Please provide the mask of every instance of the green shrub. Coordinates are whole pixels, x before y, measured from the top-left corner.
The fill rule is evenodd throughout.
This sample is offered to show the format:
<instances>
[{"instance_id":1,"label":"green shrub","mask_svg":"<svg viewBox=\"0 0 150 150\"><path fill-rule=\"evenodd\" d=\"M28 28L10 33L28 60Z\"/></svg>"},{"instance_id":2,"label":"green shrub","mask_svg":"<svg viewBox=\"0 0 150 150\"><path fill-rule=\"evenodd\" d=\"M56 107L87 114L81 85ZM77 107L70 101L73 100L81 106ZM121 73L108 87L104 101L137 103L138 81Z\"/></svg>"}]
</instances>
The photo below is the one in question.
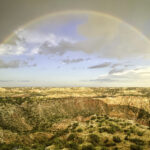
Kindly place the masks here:
<instances>
[{"instance_id":1,"label":"green shrub","mask_svg":"<svg viewBox=\"0 0 150 150\"><path fill-rule=\"evenodd\" d=\"M129 135L125 136L124 140L129 140L129 136L127 136Z\"/></svg>"},{"instance_id":2,"label":"green shrub","mask_svg":"<svg viewBox=\"0 0 150 150\"><path fill-rule=\"evenodd\" d=\"M118 136L113 136L113 141L117 143L120 143L121 141L120 137Z\"/></svg>"},{"instance_id":3,"label":"green shrub","mask_svg":"<svg viewBox=\"0 0 150 150\"><path fill-rule=\"evenodd\" d=\"M53 143L57 148L61 149L65 147L66 141L62 140L58 138L56 138L52 141L52 145Z\"/></svg>"},{"instance_id":4,"label":"green shrub","mask_svg":"<svg viewBox=\"0 0 150 150\"><path fill-rule=\"evenodd\" d=\"M143 136L144 132L141 131L137 131L137 135L139 136Z\"/></svg>"},{"instance_id":5,"label":"green shrub","mask_svg":"<svg viewBox=\"0 0 150 150\"><path fill-rule=\"evenodd\" d=\"M108 150L108 148L106 147L102 147L101 150Z\"/></svg>"},{"instance_id":6,"label":"green shrub","mask_svg":"<svg viewBox=\"0 0 150 150\"><path fill-rule=\"evenodd\" d=\"M98 127L101 127L102 126L102 122L99 122L98 125Z\"/></svg>"},{"instance_id":7,"label":"green shrub","mask_svg":"<svg viewBox=\"0 0 150 150\"><path fill-rule=\"evenodd\" d=\"M109 147L113 146L117 146L115 145L117 144L111 141L107 141L109 142L105 143L105 146Z\"/></svg>"},{"instance_id":8,"label":"green shrub","mask_svg":"<svg viewBox=\"0 0 150 150\"><path fill-rule=\"evenodd\" d=\"M95 120L96 118L96 116L92 116L91 119L91 120Z\"/></svg>"},{"instance_id":9,"label":"green shrub","mask_svg":"<svg viewBox=\"0 0 150 150\"><path fill-rule=\"evenodd\" d=\"M78 128L77 131L78 132L83 132L83 129L82 128Z\"/></svg>"},{"instance_id":10,"label":"green shrub","mask_svg":"<svg viewBox=\"0 0 150 150\"><path fill-rule=\"evenodd\" d=\"M67 143L67 146L66 147L71 149L74 150L78 150L79 148L78 149L78 144L74 142L70 141L72 142Z\"/></svg>"},{"instance_id":11,"label":"green shrub","mask_svg":"<svg viewBox=\"0 0 150 150\"><path fill-rule=\"evenodd\" d=\"M142 140L137 138L128 139L130 140L130 141L138 145L144 145L146 143Z\"/></svg>"},{"instance_id":12,"label":"green shrub","mask_svg":"<svg viewBox=\"0 0 150 150\"><path fill-rule=\"evenodd\" d=\"M130 150L143 150L143 148L141 146L137 145L130 145Z\"/></svg>"},{"instance_id":13,"label":"green shrub","mask_svg":"<svg viewBox=\"0 0 150 150\"><path fill-rule=\"evenodd\" d=\"M67 140L70 141L72 141L76 139L77 137L77 135L73 133L72 133L68 136Z\"/></svg>"},{"instance_id":14,"label":"green shrub","mask_svg":"<svg viewBox=\"0 0 150 150\"><path fill-rule=\"evenodd\" d=\"M118 150L118 147L115 147L111 150Z\"/></svg>"},{"instance_id":15,"label":"green shrub","mask_svg":"<svg viewBox=\"0 0 150 150\"><path fill-rule=\"evenodd\" d=\"M80 137L77 138L77 143L80 144L81 144L85 141Z\"/></svg>"},{"instance_id":16,"label":"green shrub","mask_svg":"<svg viewBox=\"0 0 150 150\"><path fill-rule=\"evenodd\" d=\"M111 123L110 124L110 128L116 132L117 131L121 131L120 127Z\"/></svg>"},{"instance_id":17,"label":"green shrub","mask_svg":"<svg viewBox=\"0 0 150 150\"><path fill-rule=\"evenodd\" d=\"M90 141L93 145L98 145L100 140L98 135L94 134L91 134L89 135Z\"/></svg>"},{"instance_id":18,"label":"green shrub","mask_svg":"<svg viewBox=\"0 0 150 150\"><path fill-rule=\"evenodd\" d=\"M91 144L86 144L88 145L83 145L82 148L82 150L95 150L94 146Z\"/></svg>"},{"instance_id":19,"label":"green shrub","mask_svg":"<svg viewBox=\"0 0 150 150\"><path fill-rule=\"evenodd\" d=\"M55 133L54 137L59 137L64 135L68 133L70 131L67 129L63 129L65 130L59 130Z\"/></svg>"},{"instance_id":20,"label":"green shrub","mask_svg":"<svg viewBox=\"0 0 150 150\"><path fill-rule=\"evenodd\" d=\"M74 129L80 124L76 122L74 124L73 122L72 129Z\"/></svg>"},{"instance_id":21,"label":"green shrub","mask_svg":"<svg viewBox=\"0 0 150 150\"><path fill-rule=\"evenodd\" d=\"M98 129L100 130L99 131L100 133L105 132L112 134L113 134L117 131L113 128L111 128L109 127L110 128L103 127Z\"/></svg>"},{"instance_id":22,"label":"green shrub","mask_svg":"<svg viewBox=\"0 0 150 150\"><path fill-rule=\"evenodd\" d=\"M135 127L130 127L129 129L130 133L136 133Z\"/></svg>"}]
</instances>

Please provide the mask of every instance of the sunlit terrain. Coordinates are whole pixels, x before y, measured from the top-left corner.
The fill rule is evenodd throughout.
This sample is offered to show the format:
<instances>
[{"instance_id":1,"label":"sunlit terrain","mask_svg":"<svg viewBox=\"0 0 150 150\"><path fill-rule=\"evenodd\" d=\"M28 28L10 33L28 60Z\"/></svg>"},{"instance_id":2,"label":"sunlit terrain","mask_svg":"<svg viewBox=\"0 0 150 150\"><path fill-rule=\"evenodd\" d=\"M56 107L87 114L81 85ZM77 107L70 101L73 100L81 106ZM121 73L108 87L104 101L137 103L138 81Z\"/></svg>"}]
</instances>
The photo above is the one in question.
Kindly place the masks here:
<instances>
[{"instance_id":1,"label":"sunlit terrain","mask_svg":"<svg viewBox=\"0 0 150 150\"><path fill-rule=\"evenodd\" d=\"M25 149L39 150L74 149L78 150L111 149L127 149L136 150L140 149L147 150L150 148L150 95L150 88L86 88L80 87L82 88L1 88L0 91L0 133L1 149Z\"/></svg>"}]
</instances>

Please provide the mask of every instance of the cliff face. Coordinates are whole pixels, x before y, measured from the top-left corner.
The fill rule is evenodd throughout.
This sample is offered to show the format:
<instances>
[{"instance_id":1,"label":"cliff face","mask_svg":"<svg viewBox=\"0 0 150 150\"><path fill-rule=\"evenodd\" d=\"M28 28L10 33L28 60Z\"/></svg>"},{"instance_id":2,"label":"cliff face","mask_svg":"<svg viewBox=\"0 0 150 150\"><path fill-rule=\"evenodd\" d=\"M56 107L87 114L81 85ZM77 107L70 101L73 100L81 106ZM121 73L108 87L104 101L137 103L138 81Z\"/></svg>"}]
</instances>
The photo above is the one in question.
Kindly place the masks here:
<instances>
[{"instance_id":1,"label":"cliff face","mask_svg":"<svg viewBox=\"0 0 150 150\"><path fill-rule=\"evenodd\" d=\"M71 119L76 118L81 116L86 118L87 117L94 114L103 115L108 115L106 116L121 118L133 120L138 123L145 125L150 126L150 111L149 98L148 94L149 89L146 89L146 91L143 95L143 89L127 89L87 88L67 88L65 91L65 88L59 89L60 88L52 89L47 88L43 89L25 88L5 89L3 88L0 93L1 94L0 101L0 142L10 143L16 140L20 141L21 140L27 143L34 142L36 138L47 137L51 137L52 126L66 119ZM28 134L28 139L27 137L23 134Z\"/></svg>"}]
</instances>

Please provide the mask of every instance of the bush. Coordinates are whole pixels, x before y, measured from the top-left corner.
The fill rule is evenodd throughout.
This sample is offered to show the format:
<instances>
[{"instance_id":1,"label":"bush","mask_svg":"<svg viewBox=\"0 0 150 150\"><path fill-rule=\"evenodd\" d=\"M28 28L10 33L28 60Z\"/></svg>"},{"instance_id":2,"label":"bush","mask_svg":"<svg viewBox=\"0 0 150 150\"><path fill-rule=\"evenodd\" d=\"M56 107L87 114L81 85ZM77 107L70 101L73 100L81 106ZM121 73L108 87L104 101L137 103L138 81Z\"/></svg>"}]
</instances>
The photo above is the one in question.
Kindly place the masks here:
<instances>
[{"instance_id":1,"label":"bush","mask_svg":"<svg viewBox=\"0 0 150 150\"><path fill-rule=\"evenodd\" d=\"M59 137L64 135L68 133L70 131L67 129L63 129L65 130L59 130L55 133L54 137Z\"/></svg>"},{"instance_id":2,"label":"bush","mask_svg":"<svg viewBox=\"0 0 150 150\"><path fill-rule=\"evenodd\" d=\"M82 128L78 128L77 131L78 132L83 132L83 129Z\"/></svg>"},{"instance_id":3,"label":"bush","mask_svg":"<svg viewBox=\"0 0 150 150\"><path fill-rule=\"evenodd\" d=\"M94 146L91 144L87 144L89 145L84 145L82 146L82 150L95 150Z\"/></svg>"},{"instance_id":4,"label":"bush","mask_svg":"<svg viewBox=\"0 0 150 150\"><path fill-rule=\"evenodd\" d=\"M116 146L116 143L115 143L111 141L110 141L106 143L105 142L105 146L109 147L114 146Z\"/></svg>"},{"instance_id":5,"label":"bush","mask_svg":"<svg viewBox=\"0 0 150 150\"><path fill-rule=\"evenodd\" d=\"M118 150L118 147L115 147L111 150Z\"/></svg>"},{"instance_id":6,"label":"bush","mask_svg":"<svg viewBox=\"0 0 150 150\"><path fill-rule=\"evenodd\" d=\"M64 148L65 144L66 144L65 141L60 140L62 139L56 138L51 142L56 146L56 147L60 149Z\"/></svg>"},{"instance_id":7,"label":"bush","mask_svg":"<svg viewBox=\"0 0 150 150\"><path fill-rule=\"evenodd\" d=\"M73 133L72 133L68 136L67 140L70 141L75 140L77 137L77 135Z\"/></svg>"},{"instance_id":8,"label":"bush","mask_svg":"<svg viewBox=\"0 0 150 150\"><path fill-rule=\"evenodd\" d=\"M110 126L110 128L116 132L117 131L121 131L120 127L111 123Z\"/></svg>"},{"instance_id":9,"label":"bush","mask_svg":"<svg viewBox=\"0 0 150 150\"><path fill-rule=\"evenodd\" d=\"M144 145L146 143L142 140L137 138L128 139L130 140L130 141L138 145Z\"/></svg>"},{"instance_id":10,"label":"bush","mask_svg":"<svg viewBox=\"0 0 150 150\"><path fill-rule=\"evenodd\" d=\"M144 132L138 131L137 134L139 136L143 136Z\"/></svg>"},{"instance_id":11,"label":"bush","mask_svg":"<svg viewBox=\"0 0 150 150\"><path fill-rule=\"evenodd\" d=\"M120 137L118 136L113 136L113 141L117 143L120 143L121 141Z\"/></svg>"},{"instance_id":12,"label":"bush","mask_svg":"<svg viewBox=\"0 0 150 150\"><path fill-rule=\"evenodd\" d=\"M91 119L91 120L95 120L96 118L96 116L92 116Z\"/></svg>"},{"instance_id":13,"label":"bush","mask_svg":"<svg viewBox=\"0 0 150 150\"><path fill-rule=\"evenodd\" d=\"M100 123L99 121L98 127L101 127L102 125L101 121Z\"/></svg>"},{"instance_id":14,"label":"bush","mask_svg":"<svg viewBox=\"0 0 150 150\"><path fill-rule=\"evenodd\" d=\"M80 144L81 144L85 141L80 137L77 138L77 143Z\"/></svg>"},{"instance_id":15,"label":"bush","mask_svg":"<svg viewBox=\"0 0 150 150\"><path fill-rule=\"evenodd\" d=\"M103 127L98 129L100 130L99 131L100 133L105 132L112 134L113 134L117 131L113 128L109 128Z\"/></svg>"},{"instance_id":16,"label":"bush","mask_svg":"<svg viewBox=\"0 0 150 150\"><path fill-rule=\"evenodd\" d=\"M66 144L68 145L66 147L74 150L78 150L78 144L74 142L70 142Z\"/></svg>"},{"instance_id":17,"label":"bush","mask_svg":"<svg viewBox=\"0 0 150 150\"><path fill-rule=\"evenodd\" d=\"M130 145L130 150L143 150L141 146L137 145Z\"/></svg>"},{"instance_id":18,"label":"bush","mask_svg":"<svg viewBox=\"0 0 150 150\"><path fill-rule=\"evenodd\" d=\"M101 150L108 150L108 148L106 147L102 147Z\"/></svg>"},{"instance_id":19,"label":"bush","mask_svg":"<svg viewBox=\"0 0 150 150\"><path fill-rule=\"evenodd\" d=\"M127 136L129 135L125 136L124 140L129 140L129 136Z\"/></svg>"},{"instance_id":20,"label":"bush","mask_svg":"<svg viewBox=\"0 0 150 150\"><path fill-rule=\"evenodd\" d=\"M99 136L95 134L91 134L89 135L90 141L93 145L98 145L99 143Z\"/></svg>"}]
</instances>

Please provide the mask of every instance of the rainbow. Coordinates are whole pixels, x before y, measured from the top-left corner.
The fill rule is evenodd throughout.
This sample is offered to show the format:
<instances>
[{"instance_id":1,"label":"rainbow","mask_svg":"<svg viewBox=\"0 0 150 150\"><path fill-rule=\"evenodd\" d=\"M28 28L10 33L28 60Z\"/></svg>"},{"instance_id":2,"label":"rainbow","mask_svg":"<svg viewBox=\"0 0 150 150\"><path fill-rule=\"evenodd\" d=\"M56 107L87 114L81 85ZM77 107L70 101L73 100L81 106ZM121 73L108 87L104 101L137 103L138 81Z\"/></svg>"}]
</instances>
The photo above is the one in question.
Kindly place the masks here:
<instances>
[{"instance_id":1,"label":"rainbow","mask_svg":"<svg viewBox=\"0 0 150 150\"><path fill-rule=\"evenodd\" d=\"M150 43L150 40L141 32L136 28L129 24L118 18L105 13L93 11L81 10L69 10L67 11L62 11L50 13L43 16L41 16L32 20L25 24L19 27L18 28L18 29L22 28L26 28L31 25L34 24L38 23L41 20L45 19L49 17L55 17L60 15L75 14L81 14L81 13L86 15L87 14L91 14L105 17L109 19L112 19L117 21L121 23L123 23L129 28L133 31L137 33L138 35L142 37L142 39ZM5 38L0 44L5 44L10 41L13 37L14 36L14 32L12 33Z\"/></svg>"}]
</instances>

